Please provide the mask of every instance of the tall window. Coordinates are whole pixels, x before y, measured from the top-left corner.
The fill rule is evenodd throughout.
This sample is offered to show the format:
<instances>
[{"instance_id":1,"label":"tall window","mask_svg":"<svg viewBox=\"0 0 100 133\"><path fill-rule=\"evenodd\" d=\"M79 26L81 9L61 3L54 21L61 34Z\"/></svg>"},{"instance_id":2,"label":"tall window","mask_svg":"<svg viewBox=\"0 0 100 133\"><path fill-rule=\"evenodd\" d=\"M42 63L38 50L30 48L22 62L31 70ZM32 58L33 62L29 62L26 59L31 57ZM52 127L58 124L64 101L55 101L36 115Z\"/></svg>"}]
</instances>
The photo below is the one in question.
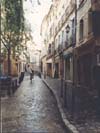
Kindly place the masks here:
<instances>
[{"instance_id":1,"label":"tall window","mask_svg":"<svg viewBox=\"0 0 100 133\"><path fill-rule=\"evenodd\" d=\"M59 37L59 41L58 39L59 43L58 41L59 44L57 45L60 45L60 34Z\"/></svg>"},{"instance_id":2,"label":"tall window","mask_svg":"<svg viewBox=\"0 0 100 133\"><path fill-rule=\"evenodd\" d=\"M75 32L75 19L73 17L72 24L72 36Z\"/></svg>"},{"instance_id":3,"label":"tall window","mask_svg":"<svg viewBox=\"0 0 100 133\"><path fill-rule=\"evenodd\" d=\"M57 38L55 41L55 51L57 48Z\"/></svg>"},{"instance_id":4,"label":"tall window","mask_svg":"<svg viewBox=\"0 0 100 133\"><path fill-rule=\"evenodd\" d=\"M72 44L76 43L75 42L75 36L76 38L75 33L75 19L73 19L72 22Z\"/></svg>"},{"instance_id":5,"label":"tall window","mask_svg":"<svg viewBox=\"0 0 100 133\"><path fill-rule=\"evenodd\" d=\"M80 40L83 40L84 30L84 23L83 19L81 20L80 21Z\"/></svg>"},{"instance_id":6,"label":"tall window","mask_svg":"<svg viewBox=\"0 0 100 133\"><path fill-rule=\"evenodd\" d=\"M49 44L48 53L49 54L51 54L51 44Z\"/></svg>"},{"instance_id":7,"label":"tall window","mask_svg":"<svg viewBox=\"0 0 100 133\"><path fill-rule=\"evenodd\" d=\"M68 57L70 58L66 59L65 66L65 79L67 80L71 80L72 82L73 76L73 66L72 68L73 64L72 61L72 57Z\"/></svg>"},{"instance_id":8,"label":"tall window","mask_svg":"<svg viewBox=\"0 0 100 133\"><path fill-rule=\"evenodd\" d=\"M64 35L64 31L62 31L62 44L63 46Z\"/></svg>"}]
</instances>

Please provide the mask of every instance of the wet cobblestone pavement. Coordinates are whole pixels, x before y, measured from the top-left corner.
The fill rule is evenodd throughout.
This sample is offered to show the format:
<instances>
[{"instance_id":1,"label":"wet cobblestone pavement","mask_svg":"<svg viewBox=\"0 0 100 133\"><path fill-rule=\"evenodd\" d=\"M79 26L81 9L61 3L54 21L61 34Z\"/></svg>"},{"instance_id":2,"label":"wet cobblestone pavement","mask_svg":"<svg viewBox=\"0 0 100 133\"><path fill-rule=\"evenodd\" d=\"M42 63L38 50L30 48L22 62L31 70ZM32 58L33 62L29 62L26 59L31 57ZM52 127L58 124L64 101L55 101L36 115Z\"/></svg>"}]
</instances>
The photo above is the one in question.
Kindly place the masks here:
<instances>
[{"instance_id":1,"label":"wet cobblestone pavement","mask_svg":"<svg viewBox=\"0 0 100 133\"><path fill-rule=\"evenodd\" d=\"M88 111L86 110L81 113L81 117L78 113L75 117L74 115L74 120L72 117L71 112L68 112L66 108L64 107L66 106L62 106L62 108L64 111L67 119L70 123L70 124L74 125L79 132L80 133L100 133L100 116L98 115L96 110L95 109ZM58 94L56 95L60 95L58 93L58 90L60 90L61 83L59 79L53 79L49 77L46 77L46 79L44 79L47 84L48 82L48 84L52 89L53 90Z\"/></svg>"},{"instance_id":2,"label":"wet cobblestone pavement","mask_svg":"<svg viewBox=\"0 0 100 133\"><path fill-rule=\"evenodd\" d=\"M52 94L42 81L42 80L35 76L34 80L33 80L32 84L30 83L28 75L24 80L20 87L17 90L13 96L4 98L1 99L1 105L2 123L2 132L5 133L25 133L23 132L30 133L68 133L64 127L57 107L56 101L53 95Z\"/></svg>"}]
</instances>

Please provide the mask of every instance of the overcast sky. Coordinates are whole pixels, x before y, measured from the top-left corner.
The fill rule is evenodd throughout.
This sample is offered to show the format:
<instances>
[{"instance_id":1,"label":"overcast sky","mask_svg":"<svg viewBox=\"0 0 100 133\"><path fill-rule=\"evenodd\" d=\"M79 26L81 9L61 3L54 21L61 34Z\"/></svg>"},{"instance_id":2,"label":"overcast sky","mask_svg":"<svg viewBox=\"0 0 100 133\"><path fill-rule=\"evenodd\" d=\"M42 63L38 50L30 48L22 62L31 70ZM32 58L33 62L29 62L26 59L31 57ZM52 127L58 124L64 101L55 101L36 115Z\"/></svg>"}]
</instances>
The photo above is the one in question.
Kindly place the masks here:
<instances>
[{"instance_id":1,"label":"overcast sky","mask_svg":"<svg viewBox=\"0 0 100 133\"><path fill-rule=\"evenodd\" d=\"M51 3L51 0L26 0L24 3L24 9L26 21L30 28L31 28L33 36L34 36L34 40L36 44L37 42L38 46L41 42L40 33L40 26L43 18L45 14L47 14L48 11Z\"/></svg>"}]
</instances>

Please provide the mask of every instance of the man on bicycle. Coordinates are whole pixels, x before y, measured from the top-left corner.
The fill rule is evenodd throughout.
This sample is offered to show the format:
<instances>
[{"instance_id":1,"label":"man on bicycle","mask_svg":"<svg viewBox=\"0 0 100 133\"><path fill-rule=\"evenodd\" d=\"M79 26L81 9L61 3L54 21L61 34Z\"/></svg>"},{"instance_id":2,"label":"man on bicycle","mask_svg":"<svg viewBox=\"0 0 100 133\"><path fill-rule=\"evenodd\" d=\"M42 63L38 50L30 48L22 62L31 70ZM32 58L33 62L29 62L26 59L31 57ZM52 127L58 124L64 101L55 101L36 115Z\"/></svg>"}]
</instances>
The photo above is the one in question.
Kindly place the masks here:
<instances>
[{"instance_id":1,"label":"man on bicycle","mask_svg":"<svg viewBox=\"0 0 100 133\"><path fill-rule=\"evenodd\" d=\"M28 71L30 75L30 80L32 84L32 80L34 75L34 71L28 64Z\"/></svg>"}]
</instances>

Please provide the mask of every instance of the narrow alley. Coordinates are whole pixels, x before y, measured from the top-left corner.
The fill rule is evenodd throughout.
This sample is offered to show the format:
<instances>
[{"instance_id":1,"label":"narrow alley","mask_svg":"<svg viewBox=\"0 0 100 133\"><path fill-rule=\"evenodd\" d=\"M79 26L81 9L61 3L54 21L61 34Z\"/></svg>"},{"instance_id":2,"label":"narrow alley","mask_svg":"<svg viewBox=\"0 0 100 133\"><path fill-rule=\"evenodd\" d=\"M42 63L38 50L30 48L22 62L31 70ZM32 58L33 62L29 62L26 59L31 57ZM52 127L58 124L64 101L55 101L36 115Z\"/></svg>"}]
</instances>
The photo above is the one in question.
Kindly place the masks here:
<instances>
[{"instance_id":1,"label":"narrow alley","mask_svg":"<svg viewBox=\"0 0 100 133\"><path fill-rule=\"evenodd\" d=\"M2 124L1 122L2 128L2 133L25 133L23 132L30 133L67 133L66 129L65 128L61 119L59 111L57 106L56 101L53 95L50 91L45 85L39 77L35 76L31 84L31 81L30 83L29 76L25 76L24 80L13 96L4 98L1 99L1 108Z\"/></svg>"}]
</instances>

